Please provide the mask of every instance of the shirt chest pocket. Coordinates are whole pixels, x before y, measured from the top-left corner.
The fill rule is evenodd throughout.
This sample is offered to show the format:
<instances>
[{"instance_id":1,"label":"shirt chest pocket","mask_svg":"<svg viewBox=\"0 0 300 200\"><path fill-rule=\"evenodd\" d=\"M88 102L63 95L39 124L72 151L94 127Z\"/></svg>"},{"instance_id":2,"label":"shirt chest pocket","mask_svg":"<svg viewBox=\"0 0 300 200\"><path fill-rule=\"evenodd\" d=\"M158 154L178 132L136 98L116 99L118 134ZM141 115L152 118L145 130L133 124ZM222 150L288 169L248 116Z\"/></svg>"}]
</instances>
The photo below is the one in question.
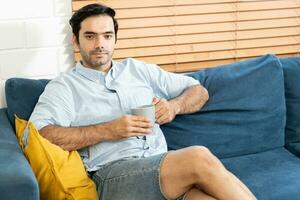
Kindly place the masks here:
<instances>
[{"instance_id":1,"label":"shirt chest pocket","mask_svg":"<svg viewBox=\"0 0 300 200\"><path fill-rule=\"evenodd\" d=\"M119 98L120 103L123 111L125 112L123 113L131 113L131 109L140 106L152 104L152 100L154 96L154 93L152 87L147 82L142 79L135 76L124 76L127 74L123 75L121 75L115 80L111 82L110 83L111 88L115 90Z\"/></svg>"},{"instance_id":2,"label":"shirt chest pocket","mask_svg":"<svg viewBox=\"0 0 300 200\"><path fill-rule=\"evenodd\" d=\"M153 104L152 103L152 100L154 96L154 94L152 88L146 85L139 85L135 86L130 88L131 89L127 88L125 95L126 101L128 106L127 109L129 109L140 106Z\"/></svg>"}]
</instances>

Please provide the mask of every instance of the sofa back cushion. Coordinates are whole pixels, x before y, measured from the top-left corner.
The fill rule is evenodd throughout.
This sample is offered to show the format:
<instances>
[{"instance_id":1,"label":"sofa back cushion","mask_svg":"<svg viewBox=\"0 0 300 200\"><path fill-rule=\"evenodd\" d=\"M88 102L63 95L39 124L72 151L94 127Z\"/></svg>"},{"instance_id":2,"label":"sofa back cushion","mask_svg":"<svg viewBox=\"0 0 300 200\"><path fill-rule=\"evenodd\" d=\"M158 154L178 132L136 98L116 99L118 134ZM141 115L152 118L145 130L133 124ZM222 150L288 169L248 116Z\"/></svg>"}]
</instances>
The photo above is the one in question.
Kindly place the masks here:
<instances>
[{"instance_id":1,"label":"sofa back cushion","mask_svg":"<svg viewBox=\"0 0 300 200\"><path fill-rule=\"evenodd\" d=\"M19 78L11 78L6 81L5 85L5 89L7 105L7 111L9 119L12 125L14 126L14 115L16 115L23 119L24 119L28 120L38 100L40 95L44 90L45 87L49 81L49 80L44 79L38 80Z\"/></svg>"},{"instance_id":2,"label":"sofa back cushion","mask_svg":"<svg viewBox=\"0 0 300 200\"><path fill-rule=\"evenodd\" d=\"M285 106L283 74L281 65L277 57L270 55L261 57L201 71L189 75L198 80L208 91L210 96L209 100L201 110L193 114L183 115L177 116L173 122L162 126L169 148L173 150L193 145L203 145L207 147L220 158L224 158L234 156L259 152L279 147L284 145Z\"/></svg>"},{"instance_id":3,"label":"sofa back cushion","mask_svg":"<svg viewBox=\"0 0 300 200\"><path fill-rule=\"evenodd\" d=\"M292 152L298 156L300 156L300 86L300 57L296 57L294 58L290 58L280 59L283 67L285 87L286 105L287 111L286 130L285 128L286 134L286 147Z\"/></svg>"}]
</instances>

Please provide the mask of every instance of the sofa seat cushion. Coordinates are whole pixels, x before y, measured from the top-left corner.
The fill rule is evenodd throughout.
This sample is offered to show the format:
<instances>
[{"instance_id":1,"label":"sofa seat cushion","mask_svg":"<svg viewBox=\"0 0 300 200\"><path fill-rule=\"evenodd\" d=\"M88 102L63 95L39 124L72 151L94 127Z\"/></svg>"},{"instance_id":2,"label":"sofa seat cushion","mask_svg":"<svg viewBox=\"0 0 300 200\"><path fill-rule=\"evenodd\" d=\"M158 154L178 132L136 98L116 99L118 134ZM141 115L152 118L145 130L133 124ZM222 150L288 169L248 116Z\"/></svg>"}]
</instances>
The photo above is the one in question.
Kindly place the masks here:
<instances>
[{"instance_id":1,"label":"sofa seat cushion","mask_svg":"<svg viewBox=\"0 0 300 200\"><path fill-rule=\"evenodd\" d=\"M38 100L40 95L44 90L45 87L49 81L49 80L44 79L38 80L19 78L11 78L6 81L5 86L6 99L7 103L8 116L11 123L14 127L14 115L16 115L23 119L24 119L28 120Z\"/></svg>"},{"instance_id":2,"label":"sofa seat cushion","mask_svg":"<svg viewBox=\"0 0 300 200\"><path fill-rule=\"evenodd\" d=\"M285 88L286 104L287 111L286 128L286 146L289 150L295 154L300 157L300 57L295 57L293 58L289 58L281 59L284 75Z\"/></svg>"},{"instance_id":3,"label":"sofa seat cushion","mask_svg":"<svg viewBox=\"0 0 300 200\"><path fill-rule=\"evenodd\" d=\"M300 199L300 160L296 156L292 154L284 148L280 148L272 150L251 155L222 159L222 161L226 168L242 180L250 189L256 196L260 200L292 200Z\"/></svg>"},{"instance_id":4,"label":"sofa seat cushion","mask_svg":"<svg viewBox=\"0 0 300 200\"><path fill-rule=\"evenodd\" d=\"M201 110L193 114L177 116L173 122L162 126L163 131L166 137L169 149L178 149L193 145L202 145L207 147L220 158L236 156L264 151L284 146L285 105L284 92L283 73L281 65L277 57L270 55L261 57L201 71L190 74L197 80L208 90L210 96L209 100Z\"/></svg>"},{"instance_id":5,"label":"sofa seat cushion","mask_svg":"<svg viewBox=\"0 0 300 200\"><path fill-rule=\"evenodd\" d=\"M35 200L39 199L39 191L38 184L32 171L18 144L14 131L7 117L7 109L0 109L0 173L0 199L7 200L12 199Z\"/></svg>"},{"instance_id":6,"label":"sofa seat cushion","mask_svg":"<svg viewBox=\"0 0 300 200\"><path fill-rule=\"evenodd\" d=\"M24 156L20 150L16 145L5 143L0 142L0 161L1 159L0 166L0 199L23 199L30 200L39 199L39 190L38 185L30 167Z\"/></svg>"}]
</instances>

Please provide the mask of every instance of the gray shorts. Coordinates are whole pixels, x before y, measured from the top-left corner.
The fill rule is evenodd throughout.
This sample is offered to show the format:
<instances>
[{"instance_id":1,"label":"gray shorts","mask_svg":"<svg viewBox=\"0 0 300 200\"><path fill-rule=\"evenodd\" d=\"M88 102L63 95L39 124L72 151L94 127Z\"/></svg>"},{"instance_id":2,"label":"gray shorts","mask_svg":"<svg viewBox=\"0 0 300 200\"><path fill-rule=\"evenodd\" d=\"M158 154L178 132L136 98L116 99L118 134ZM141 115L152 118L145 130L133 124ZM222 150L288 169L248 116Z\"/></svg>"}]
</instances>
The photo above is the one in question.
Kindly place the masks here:
<instances>
[{"instance_id":1,"label":"gray shorts","mask_svg":"<svg viewBox=\"0 0 300 200\"><path fill-rule=\"evenodd\" d=\"M165 200L164 194L162 192L160 184L160 168L162 161L166 154L167 153L153 156L146 158L128 158L115 161L108 163L103 166L92 175L92 178L96 184L98 193L101 200Z\"/></svg>"}]
</instances>

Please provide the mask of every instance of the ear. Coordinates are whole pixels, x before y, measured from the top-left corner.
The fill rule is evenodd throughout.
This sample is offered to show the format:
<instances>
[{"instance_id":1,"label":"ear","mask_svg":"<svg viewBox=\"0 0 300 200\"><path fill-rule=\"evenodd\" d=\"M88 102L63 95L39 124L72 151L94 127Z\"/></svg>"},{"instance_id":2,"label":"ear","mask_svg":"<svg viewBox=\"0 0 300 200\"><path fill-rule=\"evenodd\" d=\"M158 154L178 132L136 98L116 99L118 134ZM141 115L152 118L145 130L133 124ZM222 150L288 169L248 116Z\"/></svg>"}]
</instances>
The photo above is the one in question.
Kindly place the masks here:
<instances>
[{"instance_id":1,"label":"ear","mask_svg":"<svg viewBox=\"0 0 300 200\"><path fill-rule=\"evenodd\" d=\"M73 45L75 50L78 51L80 50L79 44L79 40L78 42L77 39L75 35L73 33L72 37L71 41L72 39L72 43Z\"/></svg>"}]
</instances>

